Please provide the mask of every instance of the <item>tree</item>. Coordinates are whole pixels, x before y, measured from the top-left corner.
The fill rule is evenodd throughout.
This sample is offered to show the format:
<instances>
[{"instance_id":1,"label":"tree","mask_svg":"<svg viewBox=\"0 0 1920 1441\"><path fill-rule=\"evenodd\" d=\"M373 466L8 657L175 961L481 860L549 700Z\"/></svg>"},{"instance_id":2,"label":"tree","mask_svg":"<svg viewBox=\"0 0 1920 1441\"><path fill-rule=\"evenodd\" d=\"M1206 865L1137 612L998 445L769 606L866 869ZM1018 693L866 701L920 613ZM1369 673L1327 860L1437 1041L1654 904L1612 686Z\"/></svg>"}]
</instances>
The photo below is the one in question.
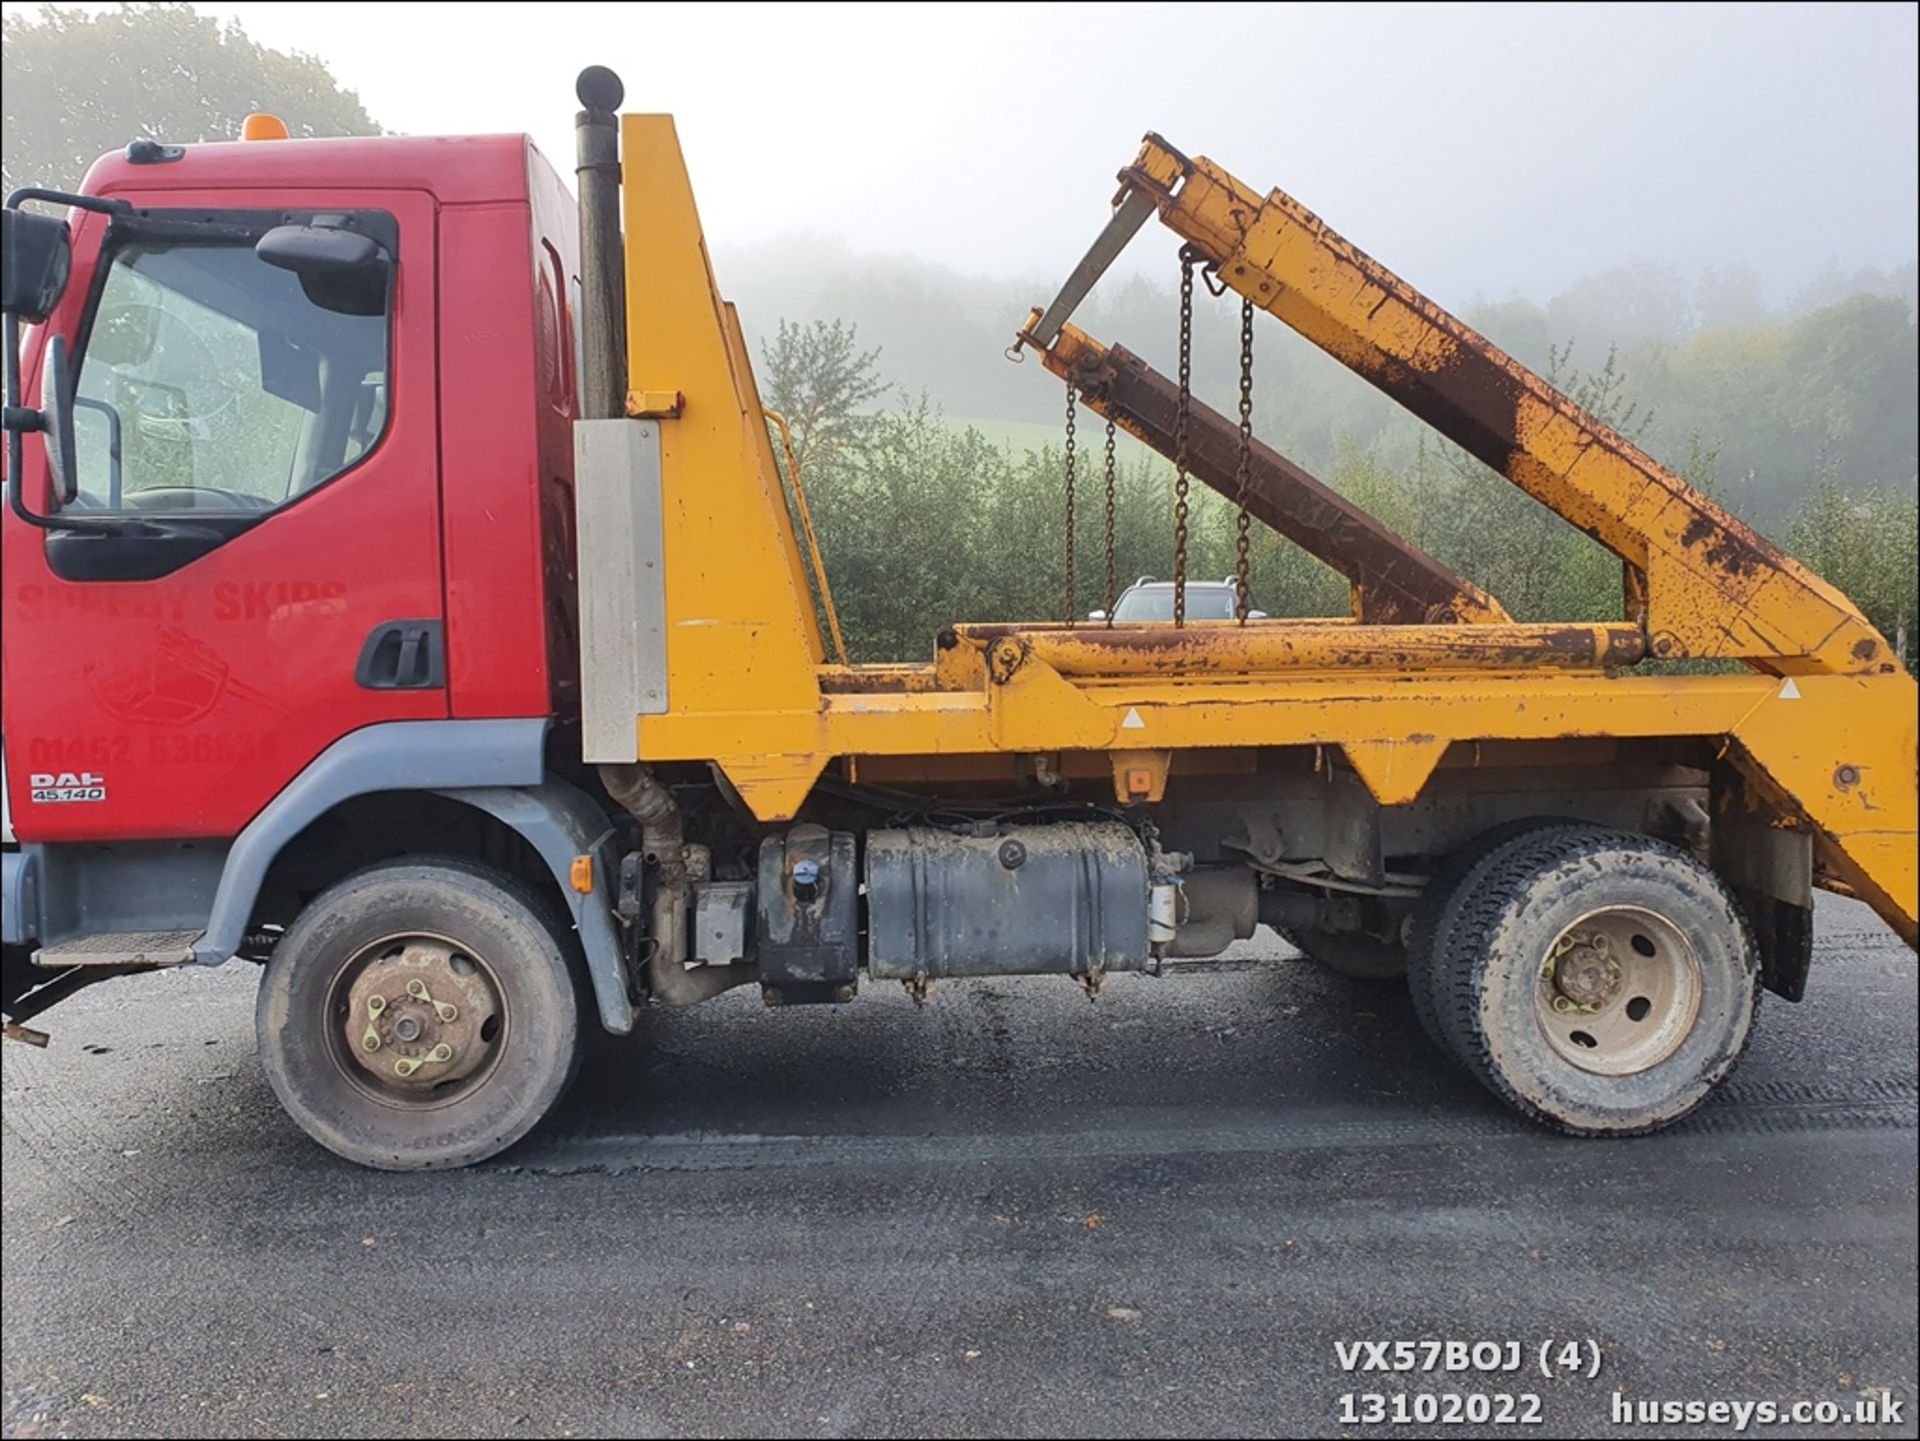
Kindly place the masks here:
<instances>
[{"instance_id":1,"label":"tree","mask_svg":"<svg viewBox=\"0 0 1920 1441\"><path fill-rule=\"evenodd\" d=\"M0 178L8 192L21 185L76 186L97 156L142 137L173 143L237 139L246 114L267 110L283 118L294 136L378 134L379 130L355 94L340 87L317 58L268 49L251 40L237 22L220 23L185 4L123 5L97 13L46 6L36 16L10 15L4 21L4 145L0 149Z\"/></svg>"},{"instance_id":2,"label":"tree","mask_svg":"<svg viewBox=\"0 0 1920 1441\"><path fill-rule=\"evenodd\" d=\"M1920 520L1914 499L1874 490L1850 493L1828 476L1820 481L1787 534L1788 547L1814 570L1843 591L1894 646L1903 662L1911 662L1916 609L1916 575L1920 573Z\"/></svg>"},{"instance_id":3,"label":"tree","mask_svg":"<svg viewBox=\"0 0 1920 1441\"><path fill-rule=\"evenodd\" d=\"M810 475L817 465L830 464L848 455L872 430L878 418L867 408L892 388L876 372L880 350L860 351L856 326L839 321L814 321L804 326L781 319L774 339L761 347L767 374L764 387L765 402L787 420L792 431L795 455L804 475Z\"/></svg>"},{"instance_id":4,"label":"tree","mask_svg":"<svg viewBox=\"0 0 1920 1441\"><path fill-rule=\"evenodd\" d=\"M857 661L930 659L937 630L955 620L990 619L1018 613L1023 596L1008 596L997 562L996 523L979 513L980 505L1015 503L1020 493L1004 455L976 430L951 427L924 398L895 412L873 416L854 443L836 451L807 472L808 495L852 656Z\"/></svg>"},{"instance_id":5,"label":"tree","mask_svg":"<svg viewBox=\"0 0 1920 1441\"><path fill-rule=\"evenodd\" d=\"M1537 369L1547 365L1553 348L1552 333L1546 313L1530 301L1517 297L1498 302L1482 301L1467 310L1463 316L1472 326L1523 364Z\"/></svg>"},{"instance_id":6,"label":"tree","mask_svg":"<svg viewBox=\"0 0 1920 1441\"><path fill-rule=\"evenodd\" d=\"M1738 263L1725 266L1708 266L1702 272L1696 287L1695 312L1701 330L1741 329L1767 323L1768 314L1758 278L1748 266Z\"/></svg>"},{"instance_id":7,"label":"tree","mask_svg":"<svg viewBox=\"0 0 1920 1441\"><path fill-rule=\"evenodd\" d=\"M1676 343L1695 328L1688 283L1675 267L1639 260L1578 281L1549 303L1546 311L1554 333L1579 337L1583 343L1631 346L1649 342Z\"/></svg>"},{"instance_id":8,"label":"tree","mask_svg":"<svg viewBox=\"0 0 1920 1441\"><path fill-rule=\"evenodd\" d=\"M1906 301L1863 294L1798 319L1788 332L1783 353L1789 382L1783 401L1790 423L1818 441L1821 451L1843 466L1846 483L1852 488L1895 489L1911 493L1920 456L1920 413L1915 406L1915 375L1920 366L1920 340Z\"/></svg>"}]
</instances>

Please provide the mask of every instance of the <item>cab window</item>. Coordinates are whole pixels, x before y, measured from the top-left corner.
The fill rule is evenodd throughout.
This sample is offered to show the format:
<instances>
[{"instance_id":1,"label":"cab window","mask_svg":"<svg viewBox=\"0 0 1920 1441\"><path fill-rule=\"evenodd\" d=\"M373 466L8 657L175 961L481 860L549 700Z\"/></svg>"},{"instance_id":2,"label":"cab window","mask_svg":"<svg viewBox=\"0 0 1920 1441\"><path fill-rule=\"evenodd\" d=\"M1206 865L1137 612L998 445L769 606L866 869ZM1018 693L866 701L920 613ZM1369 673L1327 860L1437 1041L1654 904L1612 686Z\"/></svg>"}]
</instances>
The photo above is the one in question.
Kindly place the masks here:
<instances>
[{"instance_id":1,"label":"cab window","mask_svg":"<svg viewBox=\"0 0 1920 1441\"><path fill-rule=\"evenodd\" d=\"M389 292L372 303L335 309L317 302L299 276L261 261L249 244L129 244L113 252L86 343L75 390L77 507L115 512L266 512L290 503L348 469L376 445L388 418Z\"/></svg>"}]
</instances>

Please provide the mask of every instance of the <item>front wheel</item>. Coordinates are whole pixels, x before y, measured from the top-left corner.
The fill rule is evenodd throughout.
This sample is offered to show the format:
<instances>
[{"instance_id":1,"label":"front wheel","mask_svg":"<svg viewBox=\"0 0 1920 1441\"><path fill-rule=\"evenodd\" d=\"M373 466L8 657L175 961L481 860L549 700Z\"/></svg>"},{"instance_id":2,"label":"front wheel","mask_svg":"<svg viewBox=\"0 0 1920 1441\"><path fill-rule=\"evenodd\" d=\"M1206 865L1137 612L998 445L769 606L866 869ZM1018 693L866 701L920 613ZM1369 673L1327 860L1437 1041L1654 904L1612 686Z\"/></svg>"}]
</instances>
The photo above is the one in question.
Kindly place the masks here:
<instances>
[{"instance_id":1,"label":"front wheel","mask_svg":"<svg viewBox=\"0 0 1920 1441\"><path fill-rule=\"evenodd\" d=\"M259 1049L270 1084L286 1110L311 1137L345 1159L384 1170L443 1168L474 1163L505 1149L532 1129L564 1093L580 1062L580 1004L566 941L531 894L509 876L475 864L449 859L387 863L350 876L315 898L280 941L268 963L255 1007Z\"/></svg>"}]
</instances>

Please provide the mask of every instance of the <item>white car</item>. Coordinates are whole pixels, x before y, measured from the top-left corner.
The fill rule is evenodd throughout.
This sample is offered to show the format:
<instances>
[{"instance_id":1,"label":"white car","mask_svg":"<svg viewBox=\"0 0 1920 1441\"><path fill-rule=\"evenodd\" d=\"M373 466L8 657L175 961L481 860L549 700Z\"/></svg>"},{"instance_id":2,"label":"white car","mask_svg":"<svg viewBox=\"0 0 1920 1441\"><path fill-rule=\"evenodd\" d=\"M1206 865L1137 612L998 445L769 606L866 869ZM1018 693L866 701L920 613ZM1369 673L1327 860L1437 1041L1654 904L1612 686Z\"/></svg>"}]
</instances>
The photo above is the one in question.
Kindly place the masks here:
<instances>
[{"instance_id":1,"label":"white car","mask_svg":"<svg viewBox=\"0 0 1920 1441\"><path fill-rule=\"evenodd\" d=\"M1115 623L1169 622L1174 619L1174 584L1143 575L1122 593L1116 602L1112 617ZM1221 581L1188 581L1185 587L1185 615L1188 620L1234 620L1237 586L1233 576ZM1089 620L1106 620L1108 615L1104 609L1089 611ZM1265 619L1265 611L1249 610L1249 619Z\"/></svg>"}]
</instances>

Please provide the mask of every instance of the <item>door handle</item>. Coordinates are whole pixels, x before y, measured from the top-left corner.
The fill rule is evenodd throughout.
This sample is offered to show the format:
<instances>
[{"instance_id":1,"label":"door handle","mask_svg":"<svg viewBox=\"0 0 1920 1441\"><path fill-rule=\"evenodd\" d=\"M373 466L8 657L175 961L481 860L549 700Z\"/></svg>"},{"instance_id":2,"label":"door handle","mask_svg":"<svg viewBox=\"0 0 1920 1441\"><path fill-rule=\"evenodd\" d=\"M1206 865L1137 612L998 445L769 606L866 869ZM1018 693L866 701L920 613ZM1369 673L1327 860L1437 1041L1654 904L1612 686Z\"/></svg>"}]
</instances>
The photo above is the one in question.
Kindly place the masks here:
<instances>
[{"instance_id":1,"label":"door handle","mask_svg":"<svg viewBox=\"0 0 1920 1441\"><path fill-rule=\"evenodd\" d=\"M441 620L395 620L375 626L363 646L355 671L355 681L365 689L437 689L445 687L445 655Z\"/></svg>"}]
</instances>

